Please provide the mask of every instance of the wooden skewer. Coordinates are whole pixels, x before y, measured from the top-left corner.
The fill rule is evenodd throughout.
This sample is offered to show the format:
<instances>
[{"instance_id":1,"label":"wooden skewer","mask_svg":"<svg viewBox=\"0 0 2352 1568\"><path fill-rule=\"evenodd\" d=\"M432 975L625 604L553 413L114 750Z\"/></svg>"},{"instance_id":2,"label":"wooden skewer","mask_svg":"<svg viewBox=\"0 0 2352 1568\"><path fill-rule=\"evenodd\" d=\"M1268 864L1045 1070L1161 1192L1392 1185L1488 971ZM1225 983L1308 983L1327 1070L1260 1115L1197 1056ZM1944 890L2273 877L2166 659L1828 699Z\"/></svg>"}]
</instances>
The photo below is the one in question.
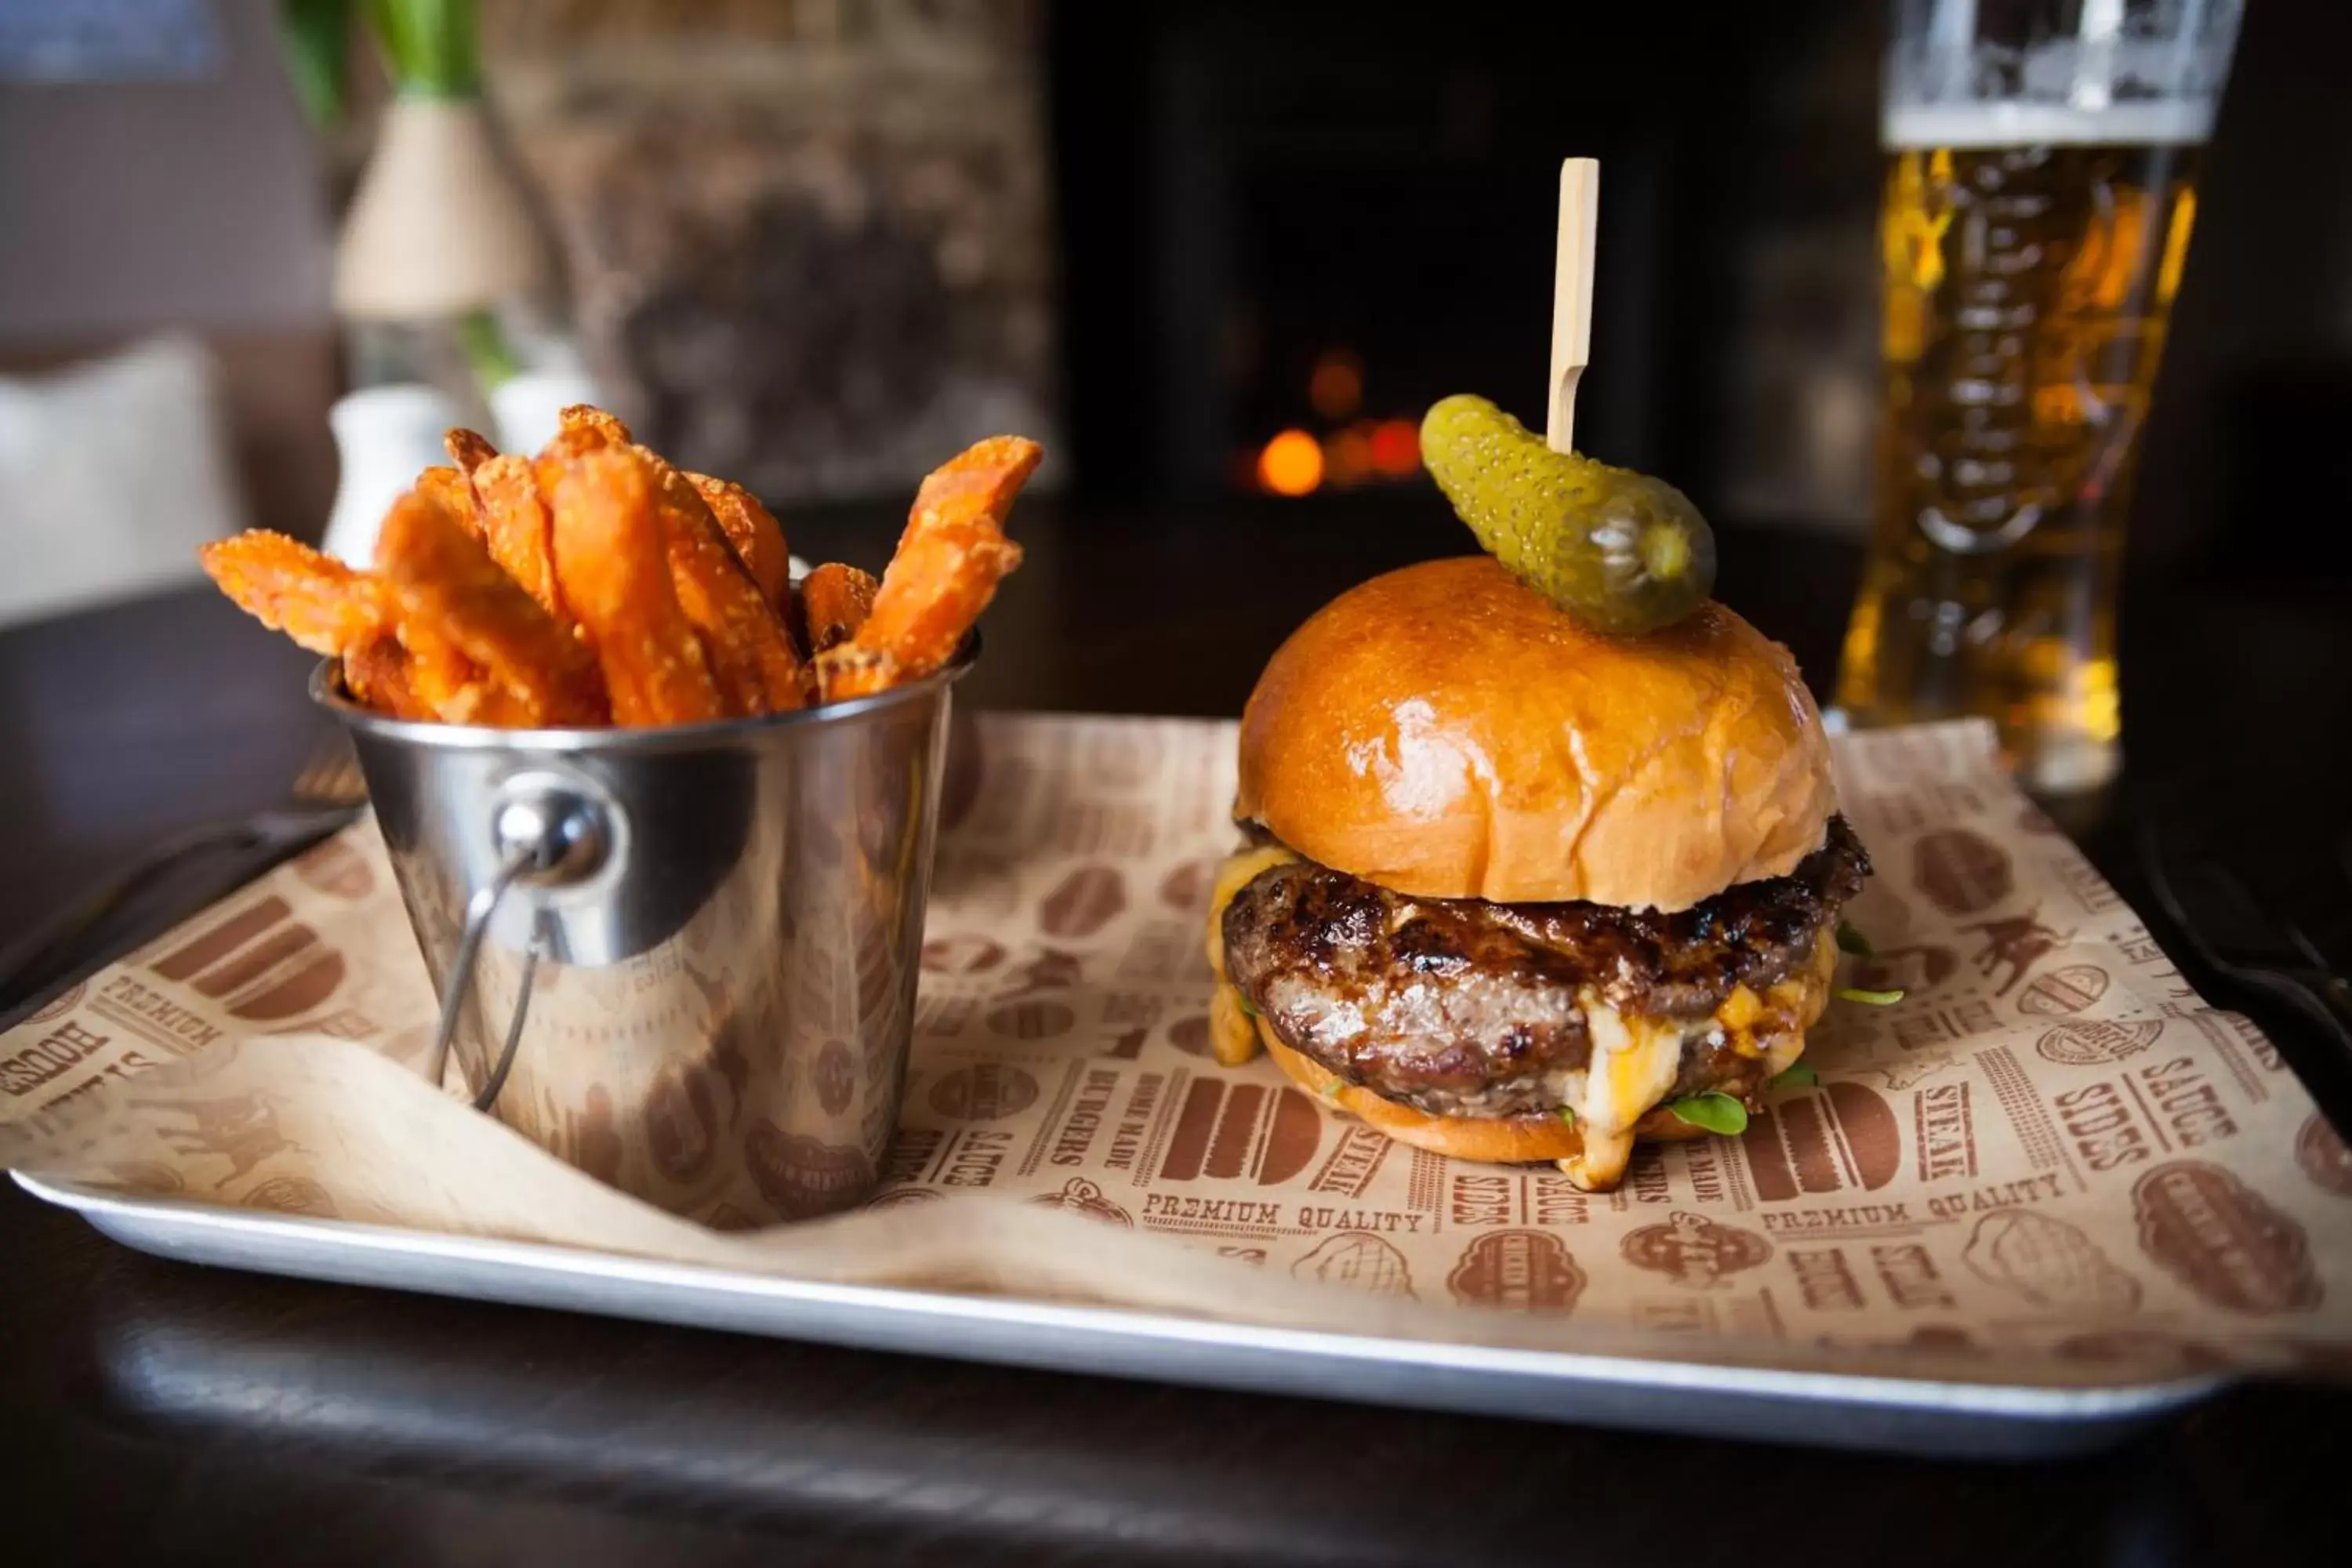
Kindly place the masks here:
<instances>
[{"instance_id":1,"label":"wooden skewer","mask_svg":"<svg viewBox=\"0 0 2352 1568\"><path fill-rule=\"evenodd\" d=\"M1597 231L1599 166L1597 159L1571 158L1563 161L1560 184L1546 444L1556 453L1571 451L1576 395L1581 374L1589 361L1593 262Z\"/></svg>"}]
</instances>

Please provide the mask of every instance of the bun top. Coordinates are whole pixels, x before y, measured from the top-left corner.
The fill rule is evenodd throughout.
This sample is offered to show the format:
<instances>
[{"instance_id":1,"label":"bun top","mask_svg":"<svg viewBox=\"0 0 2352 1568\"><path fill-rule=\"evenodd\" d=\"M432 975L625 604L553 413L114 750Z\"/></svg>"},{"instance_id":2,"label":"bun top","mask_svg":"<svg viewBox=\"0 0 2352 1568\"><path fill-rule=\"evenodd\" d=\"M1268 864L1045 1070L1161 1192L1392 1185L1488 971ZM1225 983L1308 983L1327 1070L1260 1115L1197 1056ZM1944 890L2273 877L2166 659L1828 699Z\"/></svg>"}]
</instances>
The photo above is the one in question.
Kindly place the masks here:
<instances>
[{"instance_id":1,"label":"bun top","mask_svg":"<svg viewBox=\"0 0 2352 1568\"><path fill-rule=\"evenodd\" d=\"M1273 656L1242 721L1237 808L1306 858L1412 896L1520 902L1579 900L1633 908L1685 909L1738 882L1784 875L1821 845L1837 803L1822 721L1789 652L1714 601L1657 633L1617 639L1589 630L1485 555L1426 563L1377 577L1338 597L1301 626Z\"/></svg>"}]
</instances>

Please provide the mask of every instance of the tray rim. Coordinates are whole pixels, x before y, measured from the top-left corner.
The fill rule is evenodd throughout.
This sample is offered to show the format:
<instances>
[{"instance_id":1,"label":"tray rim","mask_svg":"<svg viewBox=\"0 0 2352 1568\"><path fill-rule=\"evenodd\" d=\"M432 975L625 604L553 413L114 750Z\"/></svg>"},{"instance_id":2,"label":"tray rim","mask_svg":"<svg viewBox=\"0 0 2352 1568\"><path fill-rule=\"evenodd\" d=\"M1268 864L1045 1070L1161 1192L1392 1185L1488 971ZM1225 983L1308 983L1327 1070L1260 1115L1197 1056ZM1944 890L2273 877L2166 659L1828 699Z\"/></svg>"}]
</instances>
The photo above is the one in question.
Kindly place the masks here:
<instances>
[{"instance_id":1,"label":"tray rim","mask_svg":"<svg viewBox=\"0 0 2352 1568\"><path fill-rule=\"evenodd\" d=\"M884 1315L903 1321L963 1322L1259 1353L1304 1354L1331 1361L1520 1378L1550 1384L1752 1398L1825 1408L1857 1408L2063 1426L2137 1425L2203 1401L2243 1380L2242 1373L2195 1373L2147 1382L2059 1387L1992 1380L1975 1382L1667 1360L1596 1352L1545 1350L1346 1333L1117 1308L894 1287L809 1280L551 1244L241 1209L177 1198L140 1196L14 1170L8 1173L29 1196L78 1214L117 1242L163 1258L182 1256L150 1243L155 1226L224 1238L265 1238L309 1245L331 1255L439 1259L540 1279L617 1279L636 1286ZM437 1286L427 1276L401 1288L459 1299L515 1300ZM834 1334L765 1332L772 1336L846 1344L861 1342ZM943 1342L932 1352L956 1359L1003 1361ZM292 1272L230 1262L247 1272ZM542 1310L597 1310L541 1302ZM1074 1361L1072 1372L1098 1371ZM719 1331L763 1332L734 1326Z\"/></svg>"}]
</instances>

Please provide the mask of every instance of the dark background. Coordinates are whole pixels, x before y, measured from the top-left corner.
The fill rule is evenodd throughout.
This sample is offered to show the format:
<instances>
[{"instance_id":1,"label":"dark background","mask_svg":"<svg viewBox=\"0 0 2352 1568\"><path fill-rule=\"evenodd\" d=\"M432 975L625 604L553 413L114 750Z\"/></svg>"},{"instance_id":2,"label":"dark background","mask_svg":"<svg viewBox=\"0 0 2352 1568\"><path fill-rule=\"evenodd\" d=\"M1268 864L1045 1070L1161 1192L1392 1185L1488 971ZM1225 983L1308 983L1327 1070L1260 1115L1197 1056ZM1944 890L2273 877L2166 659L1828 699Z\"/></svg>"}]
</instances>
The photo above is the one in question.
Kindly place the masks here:
<instances>
[{"instance_id":1,"label":"dark background","mask_svg":"<svg viewBox=\"0 0 2352 1568\"><path fill-rule=\"evenodd\" d=\"M1473 389L1535 419L1546 369L1558 160L1573 152L1604 166L1591 366L1580 396L1579 443L1604 459L1667 474L1714 516L1858 531L1867 520L1868 447L1811 438L1831 403L1875 405L1878 69L1885 11L1858 0L1783 0L1766 6L1408 5L1383 0L1198 0L1183 6L1054 5L1045 31L1069 429L1081 495L1212 494L1236 483L1235 458L1287 425L1314 426L1304 391L1317 353L1345 345L1364 362L1366 413L1414 415L1442 395ZM2344 582L2352 562L2335 450L2352 423L2352 107L2334 62L2352 61L2352 7L2330 0L2251 3L2201 184L2198 225L2154 408L2127 549L2136 570Z\"/></svg>"},{"instance_id":2,"label":"dark background","mask_svg":"<svg viewBox=\"0 0 2352 1568\"><path fill-rule=\"evenodd\" d=\"M1476 389L1528 416L1538 415L1548 355L1559 161L1570 153L1597 157L1604 169L1591 371L1580 405L1579 442L1607 460L1668 472L1707 499L1720 499L1731 427L1746 410L1726 406L1725 385L1738 377L1751 252L1826 225L1837 234L1835 268L1797 308L1812 310L1813 347L1867 373L1874 353L1877 7L1816 0L1714 9L1704 23L1676 6L1421 6L1305 0L1277 6L1210 0L1171 8L1056 5L1046 33L1073 440L1081 486L1118 491L1217 488L1230 480L1232 454L1312 417L1304 395L1316 353L1346 345L1365 361L1367 412L1411 416L1449 393Z\"/></svg>"}]
</instances>

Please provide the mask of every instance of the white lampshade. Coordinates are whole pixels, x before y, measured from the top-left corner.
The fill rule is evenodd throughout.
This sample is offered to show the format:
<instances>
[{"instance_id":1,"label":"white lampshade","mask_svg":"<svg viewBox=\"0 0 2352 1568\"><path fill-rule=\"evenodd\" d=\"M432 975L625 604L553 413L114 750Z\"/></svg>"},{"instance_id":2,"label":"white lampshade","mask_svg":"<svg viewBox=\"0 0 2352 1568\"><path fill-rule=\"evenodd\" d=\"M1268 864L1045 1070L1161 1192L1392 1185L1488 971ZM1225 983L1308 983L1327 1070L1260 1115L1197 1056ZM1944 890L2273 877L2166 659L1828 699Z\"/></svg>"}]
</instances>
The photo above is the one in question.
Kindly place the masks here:
<instances>
[{"instance_id":1,"label":"white lampshade","mask_svg":"<svg viewBox=\"0 0 2352 1568\"><path fill-rule=\"evenodd\" d=\"M493 140L480 102L470 100L399 99L386 109L376 148L352 201L338 245L333 291L335 309L346 318L409 321L455 317L487 308L534 288L548 263L524 198Z\"/></svg>"}]
</instances>

